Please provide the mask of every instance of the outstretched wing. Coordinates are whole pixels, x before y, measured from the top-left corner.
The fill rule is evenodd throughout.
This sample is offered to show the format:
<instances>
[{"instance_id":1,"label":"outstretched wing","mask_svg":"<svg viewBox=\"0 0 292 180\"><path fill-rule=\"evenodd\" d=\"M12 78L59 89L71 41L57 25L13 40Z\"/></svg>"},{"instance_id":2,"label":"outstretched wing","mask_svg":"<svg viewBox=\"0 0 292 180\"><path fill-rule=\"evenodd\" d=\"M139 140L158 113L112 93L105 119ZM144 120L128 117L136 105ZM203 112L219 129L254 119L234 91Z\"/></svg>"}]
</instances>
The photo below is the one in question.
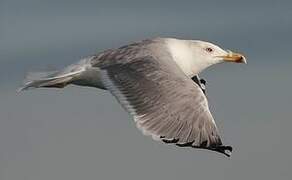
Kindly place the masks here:
<instances>
[{"instance_id":1,"label":"outstretched wing","mask_svg":"<svg viewBox=\"0 0 292 180\"><path fill-rule=\"evenodd\" d=\"M217 130L215 122L209 110L207 99L200 87L184 74L172 60L167 61L159 61L150 56L147 56L125 64L117 64L101 68L102 80L107 89L112 93L123 107L133 116L138 128L146 135L150 135L156 140L161 140L167 143L174 143L179 146L188 146L198 148L208 149L222 153L228 156L232 149L230 146L223 146Z\"/></svg>"}]
</instances>

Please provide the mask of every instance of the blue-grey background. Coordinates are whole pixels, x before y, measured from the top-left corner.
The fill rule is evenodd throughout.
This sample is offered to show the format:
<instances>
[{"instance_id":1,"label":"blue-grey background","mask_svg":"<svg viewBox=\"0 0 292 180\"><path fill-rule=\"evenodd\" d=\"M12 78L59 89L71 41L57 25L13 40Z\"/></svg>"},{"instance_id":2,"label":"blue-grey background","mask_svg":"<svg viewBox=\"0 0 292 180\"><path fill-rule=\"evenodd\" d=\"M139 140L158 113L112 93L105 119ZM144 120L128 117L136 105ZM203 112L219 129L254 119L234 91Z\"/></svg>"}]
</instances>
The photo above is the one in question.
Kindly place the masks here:
<instances>
[{"instance_id":1,"label":"blue-grey background","mask_svg":"<svg viewBox=\"0 0 292 180\"><path fill-rule=\"evenodd\" d=\"M222 180L233 179L254 179L258 180L291 179L292 123L291 95L292 35L292 1L256 1L252 0L230 1L226 0L216 1L161 1L155 0L131 1L65 0L0 0L0 180L51 180L110 179L157 179L161 180L182 179ZM248 65L230 64L223 64L212 67L201 75L208 80L208 95L212 111L225 144L234 146L234 152L231 158L209 151L180 148L156 142L140 133L128 115L109 93L98 89L71 86L61 90L34 90L17 94L16 90L21 84L26 72L60 68L76 61L82 57L134 41L157 36L207 40L216 43L225 48L244 53L248 60Z\"/></svg>"}]
</instances>

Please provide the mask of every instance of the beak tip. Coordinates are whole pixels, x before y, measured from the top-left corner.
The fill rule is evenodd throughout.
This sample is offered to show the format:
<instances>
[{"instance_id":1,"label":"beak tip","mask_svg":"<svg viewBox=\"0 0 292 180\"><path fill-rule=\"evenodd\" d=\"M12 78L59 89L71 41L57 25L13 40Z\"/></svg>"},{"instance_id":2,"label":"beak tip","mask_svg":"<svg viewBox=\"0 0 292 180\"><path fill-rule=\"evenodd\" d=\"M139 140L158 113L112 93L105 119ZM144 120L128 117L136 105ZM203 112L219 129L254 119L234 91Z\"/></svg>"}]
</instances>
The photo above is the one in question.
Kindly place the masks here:
<instances>
[{"instance_id":1,"label":"beak tip","mask_svg":"<svg viewBox=\"0 0 292 180\"><path fill-rule=\"evenodd\" d=\"M224 59L222 60L229 62L240 63L247 64L247 61L244 55L238 53L234 53L230 51L226 51L229 53L227 55L223 56L218 56Z\"/></svg>"},{"instance_id":2,"label":"beak tip","mask_svg":"<svg viewBox=\"0 0 292 180\"><path fill-rule=\"evenodd\" d=\"M247 64L247 61L245 57L243 56L242 56L240 61L245 64Z\"/></svg>"}]
</instances>

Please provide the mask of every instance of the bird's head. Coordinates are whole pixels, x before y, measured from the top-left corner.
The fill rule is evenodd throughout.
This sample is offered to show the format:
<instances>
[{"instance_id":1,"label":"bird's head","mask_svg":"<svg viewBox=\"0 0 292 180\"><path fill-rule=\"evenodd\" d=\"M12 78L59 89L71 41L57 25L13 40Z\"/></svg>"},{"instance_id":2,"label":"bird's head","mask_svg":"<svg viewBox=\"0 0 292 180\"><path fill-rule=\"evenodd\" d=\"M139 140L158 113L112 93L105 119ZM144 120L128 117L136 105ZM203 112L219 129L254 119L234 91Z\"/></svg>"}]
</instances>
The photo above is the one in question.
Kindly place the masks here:
<instances>
[{"instance_id":1,"label":"bird's head","mask_svg":"<svg viewBox=\"0 0 292 180\"><path fill-rule=\"evenodd\" d=\"M214 44L208 42L196 40L192 41L189 41L191 50L193 52L194 60L197 61L201 61L201 63L205 63L214 64L225 62L243 63L247 64L246 59L242 54L236 53L231 52L233 51L228 50L224 50L218 46Z\"/></svg>"},{"instance_id":2,"label":"bird's head","mask_svg":"<svg viewBox=\"0 0 292 180\"><path fill-rule=\"evenodd\" d=\"M168 42L171 53L174 59L181 68L187 75L192 76L199 73L208 67L212 65L225 62L243 63L247 64L246 59L242 54L232 52L229 50L224 50L218 46L209 42L202 41L198 40L184 40L170 39Z\"/></svg>"}]
</instances>

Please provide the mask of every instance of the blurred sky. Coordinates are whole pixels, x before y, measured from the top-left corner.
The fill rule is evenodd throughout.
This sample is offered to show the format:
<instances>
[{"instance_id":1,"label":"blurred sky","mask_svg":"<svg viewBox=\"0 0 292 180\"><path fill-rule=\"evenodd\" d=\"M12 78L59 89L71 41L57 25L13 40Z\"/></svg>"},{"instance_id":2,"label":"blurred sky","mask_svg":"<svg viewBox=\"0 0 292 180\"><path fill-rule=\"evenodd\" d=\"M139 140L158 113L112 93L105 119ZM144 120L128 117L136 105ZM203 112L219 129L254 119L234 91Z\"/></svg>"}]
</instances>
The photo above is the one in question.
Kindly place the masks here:
<instances>
[{"instance_id":1,"label":"blurred sky","mask_svg":"<svg viewBox=\"0 0 292 180\"><path fill-rule=\"evenodd\" d=\"M0 0L0 180L46 180L59 179L66 180L95 179L145 179L174 180L181 179L221 180L236 179L242 180L249 179L291 179L292 145L291 77L292 1L255 1L251 0L233 1L224 0L218 1L168 1L149 0L139 1L85 0L81 1L71 0ZM60 68L77 61L81 58L109 48L117 47L134 41L157 36L207 40L215 43L225 48L244 53L249 65L227 64L216 65L204 72L201 76L208 80L207 89L210 106L225 144L234 146L234 151L231 158L209 151L181 148L156 142L140 133L129 116L109 93L98 89L72 86L59 90L34 90L17 94L16 90L21 84L26 72Z\"/></svg>"}]
</instances>

